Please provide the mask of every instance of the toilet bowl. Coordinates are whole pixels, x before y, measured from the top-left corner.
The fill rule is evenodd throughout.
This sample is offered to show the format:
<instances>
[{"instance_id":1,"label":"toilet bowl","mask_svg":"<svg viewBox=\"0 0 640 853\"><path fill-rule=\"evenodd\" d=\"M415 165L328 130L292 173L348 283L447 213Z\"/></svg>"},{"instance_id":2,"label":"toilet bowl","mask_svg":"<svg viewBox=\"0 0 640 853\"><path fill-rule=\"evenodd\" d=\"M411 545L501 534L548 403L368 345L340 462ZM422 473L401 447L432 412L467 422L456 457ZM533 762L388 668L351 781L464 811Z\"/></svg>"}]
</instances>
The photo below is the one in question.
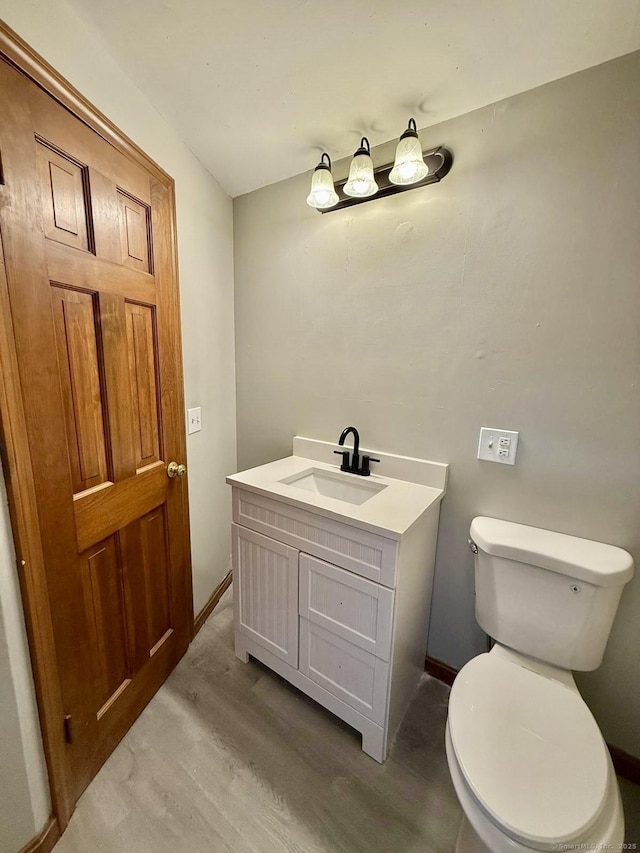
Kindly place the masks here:
<instances>
[{"instance_id":1,"label":"toilet bowl","mask_svg":"<svg viewBox=\"0 0 640 853\"><path fill-rule=\"evenodd\" d=\"M609 754L595 720L579 693L571 674L545 665L497 645L488 653L474 658L459 673L451 692L445 742L451 777L464 814L455 853L505 853L514 851L591 850L619 849L624 839L624 821L618 786Z\"/></svg>"},{"instance_id":2,"label":"toilet bowl","mask_svg":"<svg viewBox=\"0 0 640 853\"><path fill-rule=\"evenodd\" d=\"M470 544L475 556L476 620L495 643L491 652L474 657L459 672L451 689L445 743L451 778L464 813L455 853L510 853L514 851L618 850L624 841L624 819L618 786L609 753L595 720L578 690L571 670L591 670L599 667L625 583L633 576L633 559L621 548L496 519L478 517L472 523Z\"/></svg>"}]
</instances>

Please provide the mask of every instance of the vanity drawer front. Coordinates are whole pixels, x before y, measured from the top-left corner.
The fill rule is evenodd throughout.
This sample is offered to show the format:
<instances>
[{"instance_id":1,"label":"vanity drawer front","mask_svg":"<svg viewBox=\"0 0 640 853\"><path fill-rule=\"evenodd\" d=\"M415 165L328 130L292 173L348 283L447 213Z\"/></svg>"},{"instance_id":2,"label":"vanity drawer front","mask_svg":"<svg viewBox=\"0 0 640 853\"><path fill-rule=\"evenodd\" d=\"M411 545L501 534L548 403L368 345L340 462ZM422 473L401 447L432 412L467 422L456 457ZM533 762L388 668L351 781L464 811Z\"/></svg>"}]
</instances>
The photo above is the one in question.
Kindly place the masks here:
<instances>
[{"instance_id":1,"label":"vanity drawer front","mask_svg":"<svg viewBox=\"0 0 640 853\"><path fill-rule=\"evenodd\" d=\"M391 588L395 586L397 542L379 535L289 505L248 491L233 488L233 520L237 523L364 577Z\"/></svg>"},{"instance_id":2,"label":"vanity drawer front","mask_svg":"<svg viewBox=\"0 0 640 853\"><path fill-rule=\"evenodd\" d=\"M381 725L385 724L390 665L366 651L302 617L300 623L300 646L299 669L307 677L370 719Z\"/></svg>"},{"instance_id":3,"label":"vanity drawer front","mask_svg":"<svg viewBox=\"0 0 640 853\"><path fill-rule=\"evenodd\" d=\"M300 616L322 627L381 659L390 661L394 591L305 554L300 554L299 565Z\"/></svg>"}]
</instances>

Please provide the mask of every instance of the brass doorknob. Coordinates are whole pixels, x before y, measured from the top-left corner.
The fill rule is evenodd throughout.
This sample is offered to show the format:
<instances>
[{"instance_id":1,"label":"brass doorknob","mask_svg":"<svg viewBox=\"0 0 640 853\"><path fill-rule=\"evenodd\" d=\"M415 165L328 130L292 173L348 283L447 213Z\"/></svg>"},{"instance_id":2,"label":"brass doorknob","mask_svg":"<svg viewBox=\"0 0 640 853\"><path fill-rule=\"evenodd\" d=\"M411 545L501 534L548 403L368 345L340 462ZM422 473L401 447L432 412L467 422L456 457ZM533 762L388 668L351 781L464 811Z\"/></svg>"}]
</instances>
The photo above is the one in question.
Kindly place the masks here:
<instances>
[{"instance_id":1,"label":"brass doorknob","mask_svg":"<svg viewBox=\"0 0 640 853\"><path fill-rule=\"evenodd\" d=\"M168 478L181 477L185 476L187 470L185 465L173 461L168 464L167 471Z\"/></svg>"}]
</instances>

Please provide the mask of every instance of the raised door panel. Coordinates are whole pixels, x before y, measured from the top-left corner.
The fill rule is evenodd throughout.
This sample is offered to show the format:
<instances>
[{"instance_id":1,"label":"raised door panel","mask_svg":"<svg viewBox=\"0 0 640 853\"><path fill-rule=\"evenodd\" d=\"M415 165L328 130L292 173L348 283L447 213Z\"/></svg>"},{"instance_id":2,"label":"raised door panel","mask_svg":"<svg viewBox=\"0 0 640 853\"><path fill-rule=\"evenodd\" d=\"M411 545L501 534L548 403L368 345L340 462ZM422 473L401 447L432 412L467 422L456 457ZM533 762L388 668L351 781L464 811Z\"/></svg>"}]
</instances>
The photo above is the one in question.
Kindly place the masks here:
<instances>
[{"instance_id":1,"label":"raised door panel","mask_svg":"<svg viewBox=\"0 0 640 853\"><path fill-rule=\"evenodd\" d=\"M117 192L118 198L121 250L121 263L136 270L147 273L151 272L151 233L150 210L148 206L119 188Z\"/></svg>"},{"instance_id":2,"label":"raised door panel","mask_svg":"<svg viewBox=\"0 0 640 853\"><path fill-rule=\"evenodd\" d=\"M130 652L135 672L139 671L159 650L172 633L173 627L169 565L168 560L168 536L165 507L159 506L129 525L121 532L125 565L125 594Z\"/></svg>"},{"instance_id":3,"label":"raised door panel","mask_svg":"<svg viewBox=\"0 0 640 853\"><path fill-rule=\"evenodd\" d=\"M394 591L369 581L305 554L300 554L300 615L386 661L390 660L391 646Z\"/></svg>"},{"instance_id":4,"label":"raised door panel","mask_svg":"<svg viewBox=\"0 0 640 853\"><path fill-rule=\"evenodd\" d=\"M164 507L160 506L143 516L140 520L142 551L142 562L144 570L149 651L150 658L157 652L171 630L171 614L167 551L167 533Z\"/></svg>"},{"instance_id":5,"label":"raised door panel","mask_svg":"<svg viewBox=\"0 0 640 853\"><path fill-rule=\"evenodd\" d=\"M64 287L53 286L52 294L59 372L65 412L67 442L73 482L73 490L75 494L108 481L107 456L107 446L101 378L101 354L97 336L94 298L92 294L75 291Z\"/></svg>"},{"instance_id":6,"label":"raised door panel","mask_svg":"<svg viewBox=\"0 0 640 853\"><path fill-rule=\"evenodd\" d=\"M381 725L385 723L390 670L390 664L304 618L300 618L300 671L313 681L373 721Z\"/></svg>"},{"instance_id":7,"label":"raised door panel","mask_svg":"<svg viewBox=\"0 0 640 853\"><path fill-rule=\"evenodd\" d=\"M236 630L248 637L293 667L297 667L298 659L298 551L285 545L234 524L232 536L234 583L235 592L234 601Z\"/></svg>"},{"instance_id":8,"label":"raised door panel","mask_svg":"<svg viewBox=\"0 0 640 853\"><path fill-rule=\"evenodd\" d=\"M133 399L134 437L137 468L142 468L161 459L158 395L156 365L156 343L154 311L152 307L127 302L126 307L128 352L130 379Z\"/></svg>"},{"instance_id":9,"label":"raised door panel","mask_svg":"<svg viewBox=\"0 0 640 853\"><path fill-rule=\"evenodd\" d=\"M91 244L90 209L88 202L88 184L86 167L68 156L55 151L42 140L38 140L37 149L38 167L43 209L44 232L46 237L84 251L89 250Z\"/></svg>"},{"instance_id":10,"label":"raised door panel","mask_svg":"<svg viewBox=\"0 0 640 853\"><path fill-rule=\"evenodd\" d=\"M80 557L83 574L83 582L87 611L92 614L91 624L91 639L93 648L94 676L93 710L96 721L100 719L115 699L126 687L130 680L130 669L124 600L122 564L117 536L113 536L88 550Z\"/></svg>"}]
</instances>

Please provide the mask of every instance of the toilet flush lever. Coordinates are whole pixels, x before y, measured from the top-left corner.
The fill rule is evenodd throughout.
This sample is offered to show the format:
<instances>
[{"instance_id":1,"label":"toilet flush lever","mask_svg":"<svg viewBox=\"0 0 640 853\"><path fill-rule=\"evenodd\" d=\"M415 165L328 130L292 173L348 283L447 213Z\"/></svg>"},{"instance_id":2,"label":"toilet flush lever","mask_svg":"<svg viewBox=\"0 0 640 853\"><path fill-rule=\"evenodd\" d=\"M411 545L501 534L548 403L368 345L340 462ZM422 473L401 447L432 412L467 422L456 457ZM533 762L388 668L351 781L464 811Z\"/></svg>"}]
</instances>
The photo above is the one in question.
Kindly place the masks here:
<instances>
[{"instance_id":1,"label":"toilet flush lever","mask_svg":"<svg viewBox=\"0 0 640 853\"><path fill-rule=\"evenodd\" d=\"M477 554L478 552L478 548L475 542L470 538L468 538L468 543L469 547L473 554Z\"/></svg>"}]
</instances>

